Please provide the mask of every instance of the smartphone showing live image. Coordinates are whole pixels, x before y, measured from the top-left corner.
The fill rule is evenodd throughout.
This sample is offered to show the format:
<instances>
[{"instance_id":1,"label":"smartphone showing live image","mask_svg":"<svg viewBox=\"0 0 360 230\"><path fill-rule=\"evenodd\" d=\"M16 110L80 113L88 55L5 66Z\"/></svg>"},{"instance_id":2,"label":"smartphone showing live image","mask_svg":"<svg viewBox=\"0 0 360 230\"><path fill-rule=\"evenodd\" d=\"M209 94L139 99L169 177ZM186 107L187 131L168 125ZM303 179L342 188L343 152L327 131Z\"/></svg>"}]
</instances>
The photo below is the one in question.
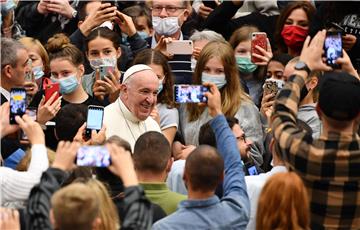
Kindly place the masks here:
<instances>
[{"instance_id":1,"label":"smartphone showing live image","mask_svg":"<svg viewBox=\"0 0 360 230\"><path fill-rule=\"evenodd\" d=\"M26 110L26 92L25 88L12 88L10 92L10 124L17 124L15 120L15 116L20 116L20 117L25 114Z\"/></svg>"},{"instance_id":2,"label":"smartphone showing live image","mask_svg":"<svg viewBox=\"0 0 360 230\"><path fill-rule=\"evenodd\" d=\"M336 60L341 57L342 57L342 37L341 31L327 31L327 33L324 44L324 50L326 58L326 64L334 68L340 68L340 67L337 63L336 65Z\"/></svg>"},{"instance_id":3,"label":"smartphone showing live image","mask_svg":"<svg viewBox=\"0 0 360 230\"><path fill-rule=\"evenodd\" d=\"M174 85L174 99L176 103L205 103L207 102L207 98L204 93L209 91L208 88L202 85Z\"/></svg>"},{"instance_id":4,"label":"smartphone showing live image","mask_svg":"<svg viewBox=\"0 0 360 230\"><path fill-rule=\"evenodd\" d=\"M76 161L76 165L80 166L97 167L106 167L110 166L111 162L110 154L108 150L105 146L83 146L78 149L77 154Z\"/></svg>"}]
</instances>

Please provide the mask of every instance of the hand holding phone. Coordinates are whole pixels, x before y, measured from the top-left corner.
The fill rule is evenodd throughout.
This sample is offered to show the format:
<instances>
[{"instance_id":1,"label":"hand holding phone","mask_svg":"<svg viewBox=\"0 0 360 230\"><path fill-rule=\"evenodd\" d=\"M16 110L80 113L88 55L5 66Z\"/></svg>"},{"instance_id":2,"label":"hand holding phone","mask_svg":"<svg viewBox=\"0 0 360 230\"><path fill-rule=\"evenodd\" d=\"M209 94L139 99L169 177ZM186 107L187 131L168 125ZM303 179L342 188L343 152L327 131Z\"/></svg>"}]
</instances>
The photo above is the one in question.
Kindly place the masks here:
<instances>
[{"instance_id":1,"label":"hand holding phone","mask_svg":"<svg viewBox=\"0 0 360 230\"><path fill-rule=\"evenodd\" d=\"M190 40L172 40L172 41L166 44L166 49L169 54L178 55L192 55L193 51L193 42Z\"/></svg>"},{"instance_id":2,"label":"hand holding phone","mask_svg":"<svg viewBox=\"0 0 360 230\"><path fill-rule=\"evenodd\" d=\"M26 92L25 88L12 88L10 92L10 124L17 124L17 122L15 120L15 116L20 116L20 117L25 114L26 110Z\"/></svg>"},{"instance_id":3,"label":"hand holding phone","mask_svg":"<svg viewBox=\"0 0 360 230\"><path fill-rule=\"evenodd\" d=\"M176 103L205 103L207 102L207 98L204 93L209 91L208 88L202 85L174 85L174 99Z\"/></svg>"},{"instance_id":4,"label":"hand holding phone","mask_svg":"<svg viewBox=\"0 0 360 230\"><path fill-rule=\"evenodd\" d=\"M105 79L103 78L110 76L109 73L109 72L114 73L115 70L113 66L100 66L99 69L100 79L103 80Z\"/></svg>"},{"instance_id":5,"label":"hand holding phone","mask_svg":"<svg viewBox=\"0 0 360 230\"><path fill-rule=\"evenodd\" d=\"M260 62L264 61L252 54L258 54L256 55L264 56L262 52L255 47L258 46L267 51L267 34L264 32L253 32L251 36L251 62L255 63Z\"/></svg>"},{"instance_id":6,"label":"hand holding phone","mask_svg":"<svg viewBox=\"0 0 360 230\"><path fill-rule=\"evenodd\" d=\"M92 130L96 130L98 132L102 127L103 123L104 107L100 106L90 105L89 104L88 109L87 119L85 133L85 137L87 140L91 139L91 134Z\"/></svg>"},{"instance_id":7,"label":"hand holding phone","mask_svg":"<svg viewBox=\"0 0 360 230\"><path fill-rule=\"evenodd\" d=\"M334 68L340 68L340 67L336 62L337 59L343 56L342 53L342 41L341 32L339 31L327 31L325 40L324 44L324 48L326 59L326 64Z\"/></svg>"},{"instance_id":8,"label":"hand holding phone","mask_svg":"<svg viewBox=\"0 0 360 230\"><path fill-rule=\"evenodd\" d=\"M83 146L78 149L77 154L76 161L76 165L81 166L102 167L109 167L111 163L111 160L109 150L104 146Z\"/></svg>"}]
</instances>

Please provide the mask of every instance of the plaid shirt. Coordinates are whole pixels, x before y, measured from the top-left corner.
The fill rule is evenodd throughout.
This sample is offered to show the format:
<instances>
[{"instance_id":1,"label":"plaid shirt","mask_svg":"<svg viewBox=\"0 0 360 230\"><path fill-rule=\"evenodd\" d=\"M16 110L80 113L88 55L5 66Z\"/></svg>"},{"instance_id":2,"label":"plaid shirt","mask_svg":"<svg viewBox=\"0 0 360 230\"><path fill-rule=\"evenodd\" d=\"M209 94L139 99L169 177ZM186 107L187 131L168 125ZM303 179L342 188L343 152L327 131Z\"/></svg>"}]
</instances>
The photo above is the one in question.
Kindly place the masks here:
<instances>
[{"instance_id":1,"label":"plaid shirt","mask_svg":"<svg viewBox=\"0 0 360 230\"><path fill-rule=\"evenodd\" d=\"M277 97L274 108L274 112L272 116L272 128L279 147L282 154L289 165L302 179L308 191L310 203L312 229L360 229L360 137L355 133L348 133L338 132L324 133L317 139L313 139L311 135L300 129L296 124L296 115L298 111L300 92L305 83L303 76L292 76L284 88Z\"/></svg>"}]
</instances>

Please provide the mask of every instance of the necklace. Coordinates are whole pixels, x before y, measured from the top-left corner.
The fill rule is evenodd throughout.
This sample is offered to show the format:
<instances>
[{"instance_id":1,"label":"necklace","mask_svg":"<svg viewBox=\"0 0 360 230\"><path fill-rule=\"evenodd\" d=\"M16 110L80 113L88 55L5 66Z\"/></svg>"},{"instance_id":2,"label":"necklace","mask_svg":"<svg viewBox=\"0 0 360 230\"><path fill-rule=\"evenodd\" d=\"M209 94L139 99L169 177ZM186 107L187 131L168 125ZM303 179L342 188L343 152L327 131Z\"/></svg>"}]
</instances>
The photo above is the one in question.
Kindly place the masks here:
<instances>
[{"instance_id":1,"label":"necklace","mask_svg":"<svg viewBox=\"0 0 360 230\"><path fill-rule=\"evenodd\" d=\"M120 101L120 97L118 100L118 104L123 117L124 117L124 119L129 130L132 136L133 140L134 138L135 143L137 139L136 139L134 134L132 130L131 129L126 117L125 116L123 111L121 107ZM143 124L145 131L146 133L147 131L147 130L145 122ZM140 122L139 123L140 125ZM140 131L140 128L139 129Z\"/></svg>"}]
</instances>

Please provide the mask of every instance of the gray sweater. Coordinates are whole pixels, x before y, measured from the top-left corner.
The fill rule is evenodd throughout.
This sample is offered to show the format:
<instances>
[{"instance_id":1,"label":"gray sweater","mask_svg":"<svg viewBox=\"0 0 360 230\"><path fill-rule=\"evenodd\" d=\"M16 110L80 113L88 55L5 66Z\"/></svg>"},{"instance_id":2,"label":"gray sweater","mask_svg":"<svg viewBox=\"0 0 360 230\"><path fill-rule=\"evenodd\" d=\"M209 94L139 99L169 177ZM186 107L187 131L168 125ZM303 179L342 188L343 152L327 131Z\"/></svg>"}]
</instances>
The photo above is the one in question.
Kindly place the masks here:
<instances>
[{"instance_id":1,"label":"gray sweater","mask_svg":"<svg viewBox=\"0 0 360 230\"><path fill-rule=\"evenodd\" d=\"M263 159L262 155L264 150L263 143L263 135L259 112L257 108L252 101L245 102L243 101L235 116L239 121L241 127L245 133L247 139L251 140L253 143L250 150L250 154L255 163L259 166L263 164ZM186 106L181 106L179 110L180 114L180 121L181 131L184 137L186 145L198 145L198 138L200 127L211 119L206 108L197 121L188 122L188 111L186 110Z\"/></svg>"}]
</instances>

